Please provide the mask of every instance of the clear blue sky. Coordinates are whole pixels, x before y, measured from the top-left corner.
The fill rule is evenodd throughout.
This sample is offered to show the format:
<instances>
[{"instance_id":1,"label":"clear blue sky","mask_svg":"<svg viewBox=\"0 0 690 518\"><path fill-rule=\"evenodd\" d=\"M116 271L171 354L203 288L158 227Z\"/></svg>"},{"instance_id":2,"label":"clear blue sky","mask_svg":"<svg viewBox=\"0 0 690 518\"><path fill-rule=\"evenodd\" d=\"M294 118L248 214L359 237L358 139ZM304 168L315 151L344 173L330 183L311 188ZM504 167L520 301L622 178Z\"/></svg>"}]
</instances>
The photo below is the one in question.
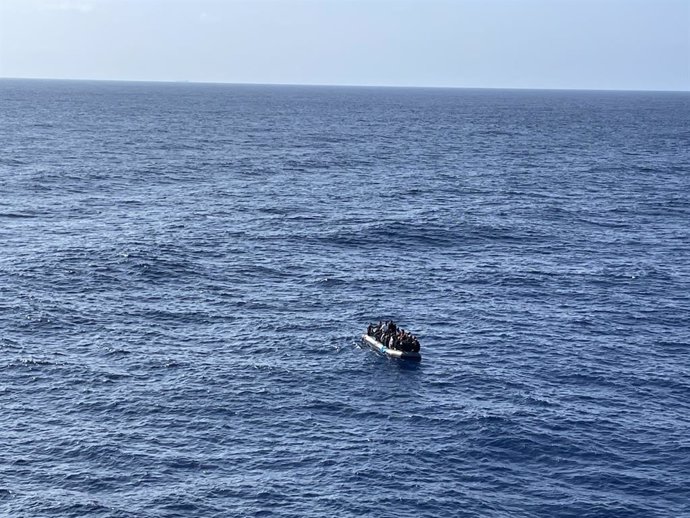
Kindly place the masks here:
<instances>
[{"instance_id":1,"label":"clear blue sky","mask_svg":"<svg viewBox=\"0 0 690 518\"><path fill-rule=\"evenodd\" d=\"M690 0L0 0L0 77L19 77L268 83L483 87L690 90Z\"/></svg>"}]
</instances>

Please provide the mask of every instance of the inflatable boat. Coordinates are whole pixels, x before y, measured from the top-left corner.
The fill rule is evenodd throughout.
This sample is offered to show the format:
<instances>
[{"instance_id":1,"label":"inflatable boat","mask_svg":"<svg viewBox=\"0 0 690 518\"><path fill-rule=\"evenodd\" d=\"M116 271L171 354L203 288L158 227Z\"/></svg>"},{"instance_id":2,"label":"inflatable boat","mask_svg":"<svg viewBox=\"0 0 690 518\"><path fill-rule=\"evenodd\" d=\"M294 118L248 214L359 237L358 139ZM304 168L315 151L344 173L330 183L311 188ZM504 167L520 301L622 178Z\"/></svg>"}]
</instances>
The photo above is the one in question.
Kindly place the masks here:
<instances>
[{"instance_id":1,"label":"inflatable boat","mask_svg":"<svg viewBox=\"0 0 690 518\"><path fill-rule=\"evenodd\" d=\"M370 335L364 334L362 336L363 341L367 343L371 348L380 352L390 357L395 358L412 361L421 361L421 354L418 352L405 352L397 349L393 349L385 346Z\"/></svg>"}]
</instances>

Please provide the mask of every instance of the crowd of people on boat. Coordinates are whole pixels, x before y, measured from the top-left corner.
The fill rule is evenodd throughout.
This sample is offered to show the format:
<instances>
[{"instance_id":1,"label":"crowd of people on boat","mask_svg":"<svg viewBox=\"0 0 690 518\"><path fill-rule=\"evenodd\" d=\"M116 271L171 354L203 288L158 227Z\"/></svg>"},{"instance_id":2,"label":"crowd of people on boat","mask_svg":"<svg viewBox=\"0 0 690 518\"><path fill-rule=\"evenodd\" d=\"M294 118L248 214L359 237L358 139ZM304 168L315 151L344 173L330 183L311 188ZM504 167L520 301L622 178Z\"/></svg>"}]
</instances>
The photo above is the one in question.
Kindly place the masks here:
<instances>
[{"instance_id":1,"label":"crowd of people on boat","mask_svg":"<svg viewBox=\"0 0 690 518\"><path fill-rule=\"evenodd\" d=\"M405 352L419 352L420 346L417 337L399 327L392 321L379 321L379 324L370 324L367 330L367 334L373 337L382 344L387 347Z\"/></svg>"}]
</instances>

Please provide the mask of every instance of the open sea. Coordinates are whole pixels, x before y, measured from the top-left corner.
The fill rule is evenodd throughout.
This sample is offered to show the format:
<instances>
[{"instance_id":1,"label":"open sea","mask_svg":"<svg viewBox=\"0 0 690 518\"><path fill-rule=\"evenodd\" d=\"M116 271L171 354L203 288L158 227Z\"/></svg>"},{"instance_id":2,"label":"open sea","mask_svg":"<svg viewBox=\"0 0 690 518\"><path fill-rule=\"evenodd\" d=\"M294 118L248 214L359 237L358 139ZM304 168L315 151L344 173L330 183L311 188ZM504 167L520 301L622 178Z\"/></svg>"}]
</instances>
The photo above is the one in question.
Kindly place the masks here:
<instances>
[{"instance_id":1,"label":"open sea","mask_svg":"<svg viewBox=\"0 0 690 518\"><path fill-rule=\"evenodd\" d=\"M690 93L473 90L0 80L0 517L392 517L690 517ZM414 364L388 359L360 345L367 323L390 318L420 336L423 362Z\"/></svg>"}]
</instances>

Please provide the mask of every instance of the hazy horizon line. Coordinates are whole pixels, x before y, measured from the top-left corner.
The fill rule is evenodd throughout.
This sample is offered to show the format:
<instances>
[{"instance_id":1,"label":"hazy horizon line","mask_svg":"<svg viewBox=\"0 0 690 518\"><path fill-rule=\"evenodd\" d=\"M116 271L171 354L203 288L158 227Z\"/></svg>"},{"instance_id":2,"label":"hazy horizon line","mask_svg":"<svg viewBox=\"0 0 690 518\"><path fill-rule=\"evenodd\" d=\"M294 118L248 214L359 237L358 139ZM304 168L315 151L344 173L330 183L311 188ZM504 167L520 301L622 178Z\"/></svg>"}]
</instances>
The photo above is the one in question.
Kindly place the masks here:
<instances>
[{"instance_id":1,"label":"hazy horizon line","mask_svg":"<svg viewBox=\"0 0 690 518\"><path fill-rule=\"evenodd\" d=\"M429 85L396 85L374 84L348 84L326 83L272 83L250 82L212 81L188 80L127 79L62 78L42 77L14 77L0 76L0 80L23 81L54 81L77 82L141 83L174 84L222 85L233 86L275 86L300 87L364 88L419 89L472 90L509 90L532 91L567 91L600 92L681 93L690 93L690 89L686 90L656 89L610 88L553 87L527 87L505 86L451 86Z\"/></svg>"}]
</instances>

